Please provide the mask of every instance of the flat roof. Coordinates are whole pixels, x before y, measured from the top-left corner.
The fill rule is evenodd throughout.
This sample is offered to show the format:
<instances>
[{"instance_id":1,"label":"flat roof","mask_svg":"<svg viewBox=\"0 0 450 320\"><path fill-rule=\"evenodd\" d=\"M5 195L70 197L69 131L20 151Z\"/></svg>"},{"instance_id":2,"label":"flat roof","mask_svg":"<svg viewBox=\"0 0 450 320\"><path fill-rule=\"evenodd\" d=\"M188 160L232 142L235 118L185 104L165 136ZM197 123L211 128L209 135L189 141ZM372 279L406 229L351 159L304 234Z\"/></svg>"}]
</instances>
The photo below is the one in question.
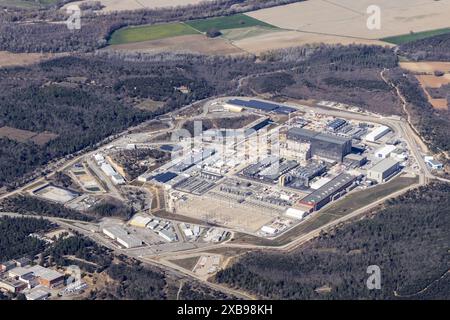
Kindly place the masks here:
<instances>
[{"instance_id":1,"label":"flat roof","mask_svg":"<svg viewBox=\"0 0 450 320\"><path fill-rule=\"evenodd\" d=\"M297 136L301 138L305 138L311 140L317 140L329 142L331 143L343 145L343 144L348 143L351 139L341 137L323 133L321 133L310 130L297 127L293 127L288 130L288 135L292 135Z\"/></svg>"},{"instance_id":2,"label":"flat roof","mask_svg":"<svg viewBox=\"0 0 450 320\"><path fill-rule=\"evenodd\" d=\"M382 173L389 169L395 165L399 163L400 162L391 158L386 158L379 162L370 169L368 170L375 172Z\"/></svg>"},{"instance_id":3,"label":"flat roof","mask_svg":"<svg viewBox=\"0 0 450 320\"><path fill-rule=\"evenodd\" d=\"M50 281L55 280L59 278L64 277L64 275L54 270L42 267L43 266L36 265L29 268L28 269L33 272L36 277Z\"/></svg>"},{"instance_id":4,"label":"flat roof","mask_svg":"<svg viewBox=\"0 0 450 320\"><path fill-rule=\"evenodd\" d=\"M332 195L340 189L345 185L352 181L356 180L356 177L348 174L343 173L337 176L333 179L321 187L305 197L300 202L313 203L317 203L328 197Z\"/></svg>"},{"instance_id":5,"label":"flat roof","mask_svg":"<svg viewBox=\"0 0 450 320\"><path fill-rule=\"evenodd\" d=\"M162 173L157 175L153 177L153 179L161 183L165 183L173 179L178 176L177 174L169 171L169 172Z\"/></svg>"}]
</instances>

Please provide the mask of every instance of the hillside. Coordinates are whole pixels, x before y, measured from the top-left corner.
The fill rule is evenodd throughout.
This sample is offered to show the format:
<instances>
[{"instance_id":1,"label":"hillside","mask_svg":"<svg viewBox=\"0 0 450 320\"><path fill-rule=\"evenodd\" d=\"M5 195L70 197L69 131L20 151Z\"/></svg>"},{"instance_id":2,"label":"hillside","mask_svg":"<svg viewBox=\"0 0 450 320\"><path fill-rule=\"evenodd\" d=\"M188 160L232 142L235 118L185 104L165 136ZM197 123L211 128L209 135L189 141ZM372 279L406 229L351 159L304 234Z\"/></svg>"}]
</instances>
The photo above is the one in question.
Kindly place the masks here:
<instances>
[{"instance_id":1,"label":"hillside","mask_svg":"<svg viewBox=\"0 0 450 320\"><path fill-rule=\"evenodd\" d=\"M337 228L291 253L283 254L271 252L264 253L260 252L247 254L230 267L218 273L215 281L249 291L263 298L278 299L395 299L399 298L430 299L448 299L450 290L448 246L450 242L450 184L436 183L410 191L404 195L386 202L383 208L373 211L364 219ZM381 290L370 290L366 289L367 269L371 265L378 265L381 269Z\"/></svg>"}]
</instances>

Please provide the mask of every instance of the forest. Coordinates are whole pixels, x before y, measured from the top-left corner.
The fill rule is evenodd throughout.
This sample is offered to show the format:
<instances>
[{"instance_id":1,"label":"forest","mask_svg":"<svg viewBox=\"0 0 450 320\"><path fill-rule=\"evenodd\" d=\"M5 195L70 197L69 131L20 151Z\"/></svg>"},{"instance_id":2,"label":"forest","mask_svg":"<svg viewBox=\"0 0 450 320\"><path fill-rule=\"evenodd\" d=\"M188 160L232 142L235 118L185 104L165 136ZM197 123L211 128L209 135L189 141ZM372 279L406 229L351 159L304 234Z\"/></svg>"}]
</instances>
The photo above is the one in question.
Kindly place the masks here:
<instances>
[{"instance_id":1,"label":"forest","mask_svg":"<svg viewBox=\"0 0 450 320\"><path fill-rule=\"evenodd\" d=\"M412 60L421 61L450 61L450 33L446 33L448 34L444 34L410 42L403 44L399 47L399 54L403 55L407 57Z\"/></svg>"},{"instance_id":2,"label":"forest","mask_svg":"<svg viewBox=\"0 0 450 320\"><path fill-rule=\"evenodd\" d=\"M34 258L35 255L45 250L46 246L46 242L28 235L32 233L47 232L56 227L49 220L29 218L22 218L0 217L0 263L12 259L17 259L23 257Z\"/></svg>"},{"instance_id":3,"label":"forest","mask_svg":"<svg viewBox=\"0 0 450 320\"><path fill-rule=\"evenodd\" d=\"M76 210L68 208L61 204L55 203L40 199L36 197L30 196L18 195L6 198L0 201L0 211L7 212L11 212L28 215L45 216L55 217L75 220L88 221L94 221L95 216L86 214Z\"/></svg>"},{"instance_id":4,"label":"forest","mask_svg":"<svg viewBox=\"0 0 450 320\"><path fill-rule=\"evenodd\" d=\"M438 152L443 150L448 152L450 149L450 138L448 134L448 130L450 123L450 110L436 110L430 105L420 84L414 75L410 74L405 74L403 69L397 68L389 71L389 77L401 91L408 103L408 107L410 111L413 124L420 131L421 135L428 143L433 151Z\"/></svg>"},{"instance_id":5,"label":"forest","mask_svg":"<svg viewBox=\"0 0 450 320\"><path fill-rule=\"evenodd\" d=\"M336 227L290 253L262 252L249 253L236 261L232 266L218 273L216 277L217 282L248 291L262 298L278 299L450 299L450 280L448 276L450 254L448 250L450 241L450 184L440 183L433 183L412 190L401 196L388 200L382 207L369 212L365 218ZM366 271L369 265L378 265L381 270L381 290L367 290L366 281L369 276Z\"/></svg>"},{"instance_id":6,"label":"forest","mask_svg":"<svg viewBox=\"0 0 450 320\"><path fill-rule=\"evenodd\" d=\"M159 299L176 299L179 286L179 279L156 267L144 266L138 261L122 256L116 256L112 251L77 233L71 235L63 233L50 244L28 235L32 233L42 234L58 227L49 221L41 218L22 218L0 217L0 262L25 257L32 259L38 256L37 262L48 267L65 267L73 265L79 266L83 273L98 274L105 274L111 280L108 287L97 290L97 288L90 288L89 299L136 299L140 300ZM185 283L179 295L180 299L227 299L234 298L218 292L192 280L184 281ZM0 295L0 300L10 299L16 297L13 295Z\"/></svg>"},{"instance_id":7,"label":"forest","mask_svg":"<svg viewBox=\"0 0 450 320\"><path fill-rule=\"evenodd\" d=\"M254 75L275 74L281 70L290 76L289 82L283 81L273 84L282 94L296 98L334 98L342 102L354 103L372 110L387 113L397 113L398 104L391 91L386 91L377 75L381 68L394 66L397 60L392 51L381 47L361 46L337 47L323 45L315 47L305 47L274 52L261 57L256 63L256 57L250 56L227 57L217 56L212 57L184 54L141 54L108 52L85 55L61 57L32 66L0 69L0 125L35 132L50 132L58 136L41 146L28 141L17 141L4 137L0 139L0 185L15 186L20 184L17 178L32 172L52 159L59 158L90 147L107 137L123 131L129 127L202 99L214 96L251 94L253 83L264 81L264 77L249 77ZM364 87L351 90L342 90L342 84L336 85L331 77L350 80L356 77ZM149 112L133 107L149 99L162 102L163 106ZM190 92L182 93L175 88L180 85L188 86ZM246 77L250 78L242 84L238 81ZM284 88L295 80L296 83ZM328 84L320 80L327 79Z\"/></svg>"}]
</instances>

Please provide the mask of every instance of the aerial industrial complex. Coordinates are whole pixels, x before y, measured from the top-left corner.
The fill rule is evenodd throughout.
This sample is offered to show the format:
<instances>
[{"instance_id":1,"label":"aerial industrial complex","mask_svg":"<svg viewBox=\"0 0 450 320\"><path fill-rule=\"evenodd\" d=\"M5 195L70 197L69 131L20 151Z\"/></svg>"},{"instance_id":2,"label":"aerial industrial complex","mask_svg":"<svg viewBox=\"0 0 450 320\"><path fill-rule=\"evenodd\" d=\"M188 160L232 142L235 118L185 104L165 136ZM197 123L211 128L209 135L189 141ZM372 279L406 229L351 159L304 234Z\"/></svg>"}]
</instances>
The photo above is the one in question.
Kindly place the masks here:
<instances>
[{"instance_id":1,"label":"aerial industrial complex","mask_svg":"<svg viewBox=\"0 0 450 320\"><path fill-rule=\"evenodd\" d=\"M305 221L329 204L338 201L354 189L370 191L371 186L384 183L413 165L407 144L395 130L386 125L321 113L309 107L242 98L220 98L209 103L199 120L232 117L243 118L251 114L254 120L238 128L213 128L179 138L175 129L170 133L178 138L159 141L149 140L144 133L135 134L100 149L73 166L68 172L85 192L74 191L50 184L40 185L30 191L35 196L61 203L72 208L89 208L109 197L128 202L140 213L126 224L107 223L98 229L106 238L123 248L146 248L155 253L154 245L168 243L175 248L181 244L192 243L190 232L183 229L182 224L193 220L197 221L195 242L203 242L212 225L222 227L225 233L215 240L227 240L227 233L240 232L260 237L273 238ZM145 165L138 175L130 176L126 155L139 153L157 155L163 160L149 157L137 160L132 166ZM153 214L162 211L172 215L173 219L165 221ZM333 102L321 101L317 106L330 107ZM136 196L142 205L136 208Z\"/></svg>"},{"instance_id":2,"label":"aerial industrial complex","mask_svg":"<svg viewBox=\"0 0 450 320\"><path fill-rule=\"evenodd\" d=\"M208 101L196 115L164 118L166 128L159 133L141 131L131 132L80 157L62 171L73 183L69 186L50 180L39 181L23 191L29 195L83 212L110 203L120 203L132 209L132 215L126 218L103 217L98 223L71 223L72 227L111 248L140 259L157 259L174 267L173 261L165 260L165 255L175 259L186 252L186 259L193 259L191 252L198 252L199 259L190 272L197 276L206 278L221 268L227 259L220 254L210 254L206 249L227 244L243 235L266 241L275 240L295 229L314 222L319 215L353 194L369 194L380 185L388 184L398 176L417 176L417 155L412 152L409 142L396 126L374 115L365 115L353 107L322 100L313 105L271 102L253 98L231 97ZM18 271L26 271L39 281L38 291L29 293L30 299L48 298L48 289L64 278L51 271L45 272L38 268L23 270L13 266ZM4 290L25 290L21 274L12 274L5 265L0 284ZM440 164L431 157L423 157L423 161L432 170L440 170ZM185 129L194 127L193 132ZM211 123L221 124L211 127Z\"/></svg>"}]
</instances>

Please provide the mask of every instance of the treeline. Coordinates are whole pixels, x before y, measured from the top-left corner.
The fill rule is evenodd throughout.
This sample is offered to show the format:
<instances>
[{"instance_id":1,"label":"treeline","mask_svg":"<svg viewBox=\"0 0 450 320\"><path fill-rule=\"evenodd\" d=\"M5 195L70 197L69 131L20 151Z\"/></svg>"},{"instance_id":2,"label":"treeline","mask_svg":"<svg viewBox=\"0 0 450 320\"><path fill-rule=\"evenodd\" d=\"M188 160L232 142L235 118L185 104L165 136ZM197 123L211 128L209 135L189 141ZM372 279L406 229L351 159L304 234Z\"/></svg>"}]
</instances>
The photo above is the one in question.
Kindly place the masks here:
<instances>
[{"instance_id":1,"label":"treeline","mask_svg":"<svg viewBox=\"0 0 450 320\"><path fill-rule=\"evenodd\" d=\"M450 149L450 138L448 134L448 129L450 125L450 114L449 110L438 110L433 108L429 102L420 84L413 74L404 75L404 70L397 68L389 72L390 78L399 89L404 96L408 103L408 108L412 116L413 123L425 140L430 143L430 147L436 152L443 150L448 152Z\"/></svg>"},{"instance_id":2,"label":"treeline","mask_svg":"<svg viewBox=\"0 0 450 320\"><path fill-rule=\"evenodd\" d=\"M402 113L401 106L395 93L381 78L380 73L384 68L388 69L397 67L398 58L391 49L378 46L331 46L324 45L316 47L308 46L300 48L294 48L265 53L262 57L265 61L298 61L293 68L273 73L269 73L248 79L244 87L249 95L255 92L277 96L298 99L306 99L329 100L354 105L375 112L389 115Z\"/></svg>"},{"instance_id":3,"label":"treeline","mask_svg":"<svg viewBox=\"0 0 450 320\"><path fill-rule=\"evenodd\" d=\"M48 247L43 255L51 257L51 260L55 265L62 266L78 265L82 270L92 273L96 272L99 273L103 271L110 266L113 259L110 251L104 247L98 245L90 239L78 235L72 236L68 236L64 235L59 238L49 247ZM72 256L77 258L73 260Z\"/></svg>"},{"instance_id":4,"label":"treeline","mask_svg":"<svg viewBox=\"0 0 450 320\"><path fill-rule=\"evenodd\" d=\"M376 209L365 218L336 228L291 253L255 252L246 255L230 267L217 274L216 281L249 291L263 298L282 299L449 299L450 283L447 277L440 278L448 271L450 233L450 184L433 183L408 192L402 196L387 201L382 209ZM381 290L368 290L366 283L368 277L367 266L376 265L381 268Z\"/></svg>"},{"instance_id":5,"label":"treeline","mask_svg":"<svg viewBox=\"0 0 450 320\"><path fill-rule=\"evenodd\" d=\"M450 61L450 33L448 33L419 40L413 41L403 44L399 48L399 54L407 56L409 59L419 61L423 60L428 61Z\"/></svg>"},{"instance_id":6,"label":"treeline","mask_svg":"<svg viewBox=\"0 0 450 320\"><path fill-rule=\"evenodd\" d=\"M302 0L217 0L200 2L199 4L148 10L123 11L106 14L100 14L90 11L84 12L81 22L82 26L80 30L70 30L64 22L67 18L62 10L45 10L37 11L15 10L11 12L7 11L0 14L0 50L5 50L13 52L88 52L105 46L109 38L114 31L127 26L133 25L152 24L205 18L230 15L245 12L301 1Z\"/></svg>"},{"instance_id":7,"label":"treeline","mask_svg":"<svg viewBox=\"0 0 450 320\"><path fill-rule=\"evenodd\" d=\"M112 199L108 199L100 202L96 204L91 208L89 210L90 213L95 215L98 217L117 217L121 218L125 220L129 220L135 213L134 209L124 204L118 200Z\"/></svg>"},{"instance_id":8,"label":"treeline","mask_svg":"<svg viewBox=\"0 0 450 320\"><path fill-rule=\"evenodd\" d=\"M0 217L0 263L12 259L17 259L23 257L27 257L33 259L35 255L45 250L46 246L45 242L34 237L28 236L32 233L44 232L49 231L55 227L52 223L47 220L42 219L26 218Z\"/></svg>"},{"instance_id":9,"label":"treeline","mask_svg":"<svg viewBox=\"0 0 450 320\"><path fill-rule=\"evenodd\" d=\"M189 104L200 99L226 93L236 93L237 81L242 76L288 66L294 63L273 62L254 64L255 57L215 57L211 58L203 56L166 54L156 55L124 55L110 53L75 57L64 57L44 62L39 65L19 68L0 69L0 125L37 132L48 131L59 136L41 147L29 142L17 142L4 138L0 138L0 187L6 184L15 185L18 178L55 158L62 157L93 145L107 137L123 131L129 127ZM162 107L150 112L131 107L148 99L162 101ZM185 84L190 89L188 93L181 93L174 87ZM85 81L73 81L74 76Z\"/></svg>"},{"instance_id":10,"label":"treeline","mask_svg":"<svg viewBox=\"0 0 450 320\"><path fill-rule=\"evenodd\" d=\"M17 213L27 215L45 216L69 219L85 221L90 221L94 220L94 217L73 209L68 208L61 204L51 202L39 199L37 197L18 195L17 195L3 199L0 203L0 211Z\"/></svg>"},{"instance_id":11,"label":"treeline","mask_svg":"<svg viewBox=\"0 0 450 320\"><path fill-rule=\"evenodd\" d=\"M52 159L62 157L92 146L105 138L123 131L129 127L202 99L222 95L253 95L254 91L300 99L325 99L352 104L374 111L389 114L401 114L401 108L395 94L385 86L379 74L382 68L393 68L398 60L390 49L372 46L321 46L274 51L264 55L256 64L256 58L252 56L225 57L182 54L149 54L106 52L102 53L59 58L28 67L0 69L0 125L37 132L49 131L59 136L40 148L30 142L18 142L0 138L0 185L17 186L19 177L31 172ZM151 112L132 107L148 99L163 102L161 107ZM178 86L188 86L189 92L183 93L178 90Z\"/></svg>"}]
</instances>

